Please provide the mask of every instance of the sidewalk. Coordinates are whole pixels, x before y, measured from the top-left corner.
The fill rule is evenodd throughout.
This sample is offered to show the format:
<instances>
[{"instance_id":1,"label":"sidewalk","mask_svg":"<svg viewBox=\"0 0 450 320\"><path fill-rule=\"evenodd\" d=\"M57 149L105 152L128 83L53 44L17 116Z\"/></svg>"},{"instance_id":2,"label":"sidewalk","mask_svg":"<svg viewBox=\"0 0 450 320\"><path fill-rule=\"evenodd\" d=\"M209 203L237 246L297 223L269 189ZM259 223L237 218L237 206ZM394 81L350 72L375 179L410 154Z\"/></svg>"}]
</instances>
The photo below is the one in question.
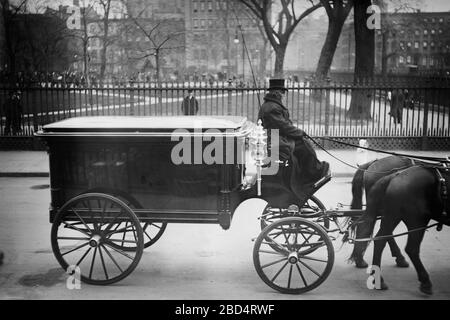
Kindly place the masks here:
<instances>
[{"instance_id":1,"label":"sidewalk","mask_svg":"<svg viewBox=\"0 0 450 320\"><path fill-rule=\"evenodd\" d=\"M0 177L49 177L49 162L47 153L43 151L0 151ZM330 149L328 152L338 159L334 158L322 150L317 150L319 160L329 161L333 177L351 177L355 173L356 169L341 162L341 160L355 167L360 164L379 158L389 156L386 154L377 153L368 151L362 152L358 152L355 150L336 150ZM439 157L445 157L450 156L450 151L423 151L401 150L395 152L406 154Z\"/></svg>"}]
</instances>

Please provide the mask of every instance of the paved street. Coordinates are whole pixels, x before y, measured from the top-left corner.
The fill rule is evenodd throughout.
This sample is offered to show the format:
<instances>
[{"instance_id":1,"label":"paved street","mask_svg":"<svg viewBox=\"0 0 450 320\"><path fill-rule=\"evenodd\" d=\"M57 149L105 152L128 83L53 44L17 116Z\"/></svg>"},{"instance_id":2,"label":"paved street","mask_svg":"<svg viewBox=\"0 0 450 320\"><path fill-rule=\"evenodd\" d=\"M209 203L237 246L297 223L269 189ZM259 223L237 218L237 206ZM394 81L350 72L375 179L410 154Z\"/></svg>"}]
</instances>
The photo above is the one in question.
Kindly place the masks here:
<instances>
[{"instance_id":1,"label":"paved street","mask_svg":"<svg viewBox=\"0 0 450 320\"><path fill-rule=\"evenodd\" d=\"M236 212L230 230L224 231L217 225L169 225L161 239L153 246L145 250L139 265L131 275L119 283L105 287L82 284L80 290L67 290L66 277L53 255L50 244L50 225L48 221L48 206L50 195L48 178L0 178L0 222L0 247L5 253L4 265L0 267L0 299L209 299L275 299L430 299L419 292L414 268L397 269L387 250L385 251L383 269L385 279L391 288L385 292L373 291L366 288L366 270L359 270L346 262L352 247L347 244L342 248L339 240L334 242L336 257L333 271L325 283L315 290L303 295L285 295L275 292L261 281L255 271L252 259L253 238L259 234L259 222L256 217L265 204L257 200L242 205ZM449 275L450 255L449 243L450 233L447 228L439 233L434 229L427 232L422 247L422 258L434 284L434 299L450 299L450 279ZM334 207L338 202L350 203L350 177L335 178L316 194L329 207ZM402 249L406 239L400 238L399 244ZM399 227L396 233L405 230Z\"/></svg>"}]
</instances>

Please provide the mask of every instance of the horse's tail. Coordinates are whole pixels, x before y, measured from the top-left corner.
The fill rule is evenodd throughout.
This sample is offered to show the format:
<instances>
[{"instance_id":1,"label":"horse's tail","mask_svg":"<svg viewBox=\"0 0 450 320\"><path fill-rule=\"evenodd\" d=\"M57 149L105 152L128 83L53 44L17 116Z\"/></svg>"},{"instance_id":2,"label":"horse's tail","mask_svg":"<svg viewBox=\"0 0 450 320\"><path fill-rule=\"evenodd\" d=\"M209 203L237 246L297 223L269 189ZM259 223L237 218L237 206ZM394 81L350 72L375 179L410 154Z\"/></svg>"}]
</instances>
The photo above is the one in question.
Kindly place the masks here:
<instances>
[{"instance_id":1,"label":"horse's tail","mask_svg":"<svg viewBox=\"0 0 450 320\"><path fill-rule=\"evenodd\" d=\"M366 171L376 160L369 162L359 166L359 168L356 172L352 180L352 196L351 209L362 209L363 186L365 169Z\"/></svg>"},{"instance_id":2,"label":"horse's tail","mask_svg":"<svg viewBox=\"0 0 450 320\"><path fill-rule=\"evenodd\" d=\"M394 174L389 175L382 178L375 183L366 197L367 199L367 204L365 212L353 225L351 229L356 228L356 239L361 239L370 237L372 235L377 216L381 214L382 205L384 201L386 190L391 180L396 175ZM355 243L354 249L348 261L354 261L362 256L370 241L359 241Z\"/></svg>"}]
</instances>

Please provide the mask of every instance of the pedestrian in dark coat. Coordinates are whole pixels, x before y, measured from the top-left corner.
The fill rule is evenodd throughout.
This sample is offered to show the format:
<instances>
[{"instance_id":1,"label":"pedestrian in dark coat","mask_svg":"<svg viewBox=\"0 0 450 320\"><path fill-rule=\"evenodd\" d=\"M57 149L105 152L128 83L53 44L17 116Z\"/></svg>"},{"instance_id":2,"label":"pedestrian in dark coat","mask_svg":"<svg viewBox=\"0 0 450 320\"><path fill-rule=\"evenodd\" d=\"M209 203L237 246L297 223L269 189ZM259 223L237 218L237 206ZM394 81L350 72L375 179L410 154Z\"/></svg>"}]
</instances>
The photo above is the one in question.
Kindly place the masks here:
<instances>
[{"instance_id":1,"label":"pedestrian in dark coat","mask_svg":"<svg viewBox=\"0 0 450 320\"><path fill-rule=\"evenodd\" d=\"M402 120L403 113L403 109L405 105L407 102L406 98L406 94L400 89L394 89L391 93L390 103L391 105L391 109L389 113L389 114L393 119L395 124L401 124Z\"/></svg>"},{"instance_id":2,"label":"pedestrian in dark coat","mask_svg":"<svg viewBox=\"0 0 450 320\"><path fill-rule=\"evenodd\" d=\"M289 162L290 170L290 181L285 181L297 197L304 200L311 190L313 184L325 176L329 174L329 164L318 160L315 150L306 139L304 131L293 125L288 110L283 104L283 100L286 89L284 85L284 79L270 79L269 84L269 91L264 98L264 102L261 107L259 113L258 118L262 120L262 124L270 136L270 129L279 129L279 141L274 141L270 140L270 145L272 149L278 142L280 160Z\"/></svg>"},{"instance_id":3,"label":"pedestrian in dark coat","mask_svg":"<svg viewBox=\"0 0 450 320\"><path fill-rule=\"evenodd\" d=\"M194 90L190 89L188 91L189 95L184 98L183 103L182 101L181 109L184 115L196 115L198 112L199 108L197 99L194 96L193 91Z\"/></svg>"},{"instance_id":4,"label":"pedestrian in dark coat","mask_svg":"<svg viewBox=\"0 0 450 320\"><path fill-rule=\"evenodd\" d=\"M5 102L4 107L6 119L4 134L7 135L11 134L15 135L23 130L21 129L22 121L22 106L20 101L21 95L20 91L13 91L7 101Z\"/></svg>"}]
</instances>

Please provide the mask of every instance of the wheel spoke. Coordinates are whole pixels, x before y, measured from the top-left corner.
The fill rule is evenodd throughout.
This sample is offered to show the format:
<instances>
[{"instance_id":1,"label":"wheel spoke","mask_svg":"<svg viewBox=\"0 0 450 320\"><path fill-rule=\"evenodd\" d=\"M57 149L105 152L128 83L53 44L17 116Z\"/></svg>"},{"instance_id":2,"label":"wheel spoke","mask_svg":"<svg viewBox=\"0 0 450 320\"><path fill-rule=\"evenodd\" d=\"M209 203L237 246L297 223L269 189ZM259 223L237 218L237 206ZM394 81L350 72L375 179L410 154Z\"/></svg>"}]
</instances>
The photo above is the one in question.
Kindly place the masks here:
<instances>
[{"instance_id":1,"label":"wheel spoke","mask_svg":"<svg viewBox=\"0 0 450 320\"><path fill-rule=\"evenodd\" d=\"M293 265L291 264L290 266L288 280L288 290L290 287L291 283L291 279L292 275Z\"/></svg>"},{"instance_id":2,"label":"wheel spoke","mask_svg":"<svg viewBox=\"0 0 450 320\"><path fill-rule=\"evenodd\" d=\"M275 261L273 261L267 264L261 266L262 269L267 268L265 267L271 266L278 263L286 260L286 259L284 256L283 258Z\"/></svg>"},{"instance_id":3,"label":"wheel spoke","mask_svg":"<svg viewBox=\"0 0 450 320\"><path fill-rule=\"evenodd\" d=\"M87 229L88 229L91 234L92 232L92 231L89 227L81 217L77 211L72 207L72 210L77 216L86 228Z\"/></svg>"},{"instance_id":4,"label":"wheel spoke","mask_svg":"<svg viewBox=\"0 0 450 320\"><path fill-rule=\"evenodd\" d=\"M143 232L144 230L144 233L150 240L151 241L154 239L151 237L150 236L144 228Z\"/></svg>"},{"instance_id":5,"label":"wheel spoke","mask_svg":"<svg viewBox=\"0 0 450 320\"><path fill-rule=\"evenodd\" d=\"M122 247L124 243L132 243L136 244L137 243L137 239L136 241L131 240L117 239L113 239L107 238L109 239L104 239L108 242L118 242L122 243Z\"/></svg>"},{"instance_id":6,"label":"wheel spoke","mask_svg":"<svg viewBox=\"0 0 450 320\"><path fill-rule=\"evenodd\" d=\"M98 248L102 264L106 279L108 280L109 279L108 274L106 269L104 260L103 255L101 250L101 246L98 247Z\"/></svg>"},{"instance_id":7,"label":"wheel spoke","mask_svg":"<svg viewBox=\"0 0 450 320\"><path fill-rule=\"evenodd\" d=\"M76 264L76 266L79 266L84 259L90 251L92 248L90 247L89 246L88 250L87 250Z\"/></svg>"},{"instance_id":8,"label":"wheel spoke","mask_svg":"<svg viewBox=\"0 0 450 320\"><path fill-rule=\"evenodd\" d=\"M300 263L312 272L319 277L320 277L320 273L319 273L316 271L314 269L304 262L300 260L298 262Z\"/></svg>"},{"instance_id":9,"label":"wheel spoke","mask_svg":"<svg viewBox=\"0 0 450 320\"><path fill-rule=\"evenodd\" d=\"M97 247L95 247L93 257L91 264L89 275L89 278L92 278L93 267L94 265L97 251Z\"/></svg>"},{"instance_id":10,"label":"wheel spoke","mask_svg":"<svg viewBox=\"0 0 450 320\"><path fill-rule=\"evenodd\" d=\"M306 288L308 285L304 276L297 262L296 266L302 280Z\"/></svg>"},{"instance_id":11,"label":"wheel spoke","mask_svg":"<svg viewBox=\"0 0 450 320\"><path fill-rule=\"evenodd\" d=\"M83 247L88 245L90 243L88 242L87 242L83 244L78 246L77 247L66 252L60 255L63 256L67 254L82 248Z\"/></svg>"},{"instance_id":12,"label":"wheel spoke","mask_svg":"<svg viewBox=\"0 0 450 320\"><path fill-rule=\"evenodd\" d=\"M90 240L90 238L73 237L72 237L57 237L58 240Z\"/></svg>"},{"instance_id":13,"label":"wheel spoke","mask_svg":"<svg viewBox=\"0 0 450 320\"><path fill-rule=\"evenodd\" d=\"M282 228L283 236L284 236L286 245L289 251L292 251L289 241L288 237L285 232L284 229L285 228Z\"/></svg>"},{"instance_id":14,"label":"wheel spoke","mask_svg":"<svg viewBox=\"0 0 450 320\"><path fill-rule=\"evenodd\" d=\"M65 226L65 227L79 232L84 234L88 236L90 236L89 231L88 229L82 229L77 227L76 228L74 224L70 224L64 221L62 222Z\"/></svg>"},{"instance_id":15,"label":"wheel spoke","mask_svg":"<svg viewBox=\"0 0 450 320\"><path fill-rule=\"evenodd\" d=\"M133 230L134 229L129 230L129 228L133 228L134 226L133 224L129 225L127 224L130 222L126 222L126 227L122 228L118 230L115 230L106 234L105 236L108 237L112 235L113 234L119 233L123 233L126 234L128 232Z\"/></svg>"},{"instance_id":16,"label":"wheel spoke","mask_svg":"<svg viewBox=\"0 0 450 320\"><path fill-rule=\"evenodd\" d=\"M122 274L123 272L123 271L119 265L116 261L111 254L103 244L101 245L107 254L110 258L120 271Z\"/></svg>"},{"instance_id":17,"label":"wheel spoke","mask_svg":"<svg viewBox=\"0 0 450 320\"><path fill-rule=\"evenodd\" d=\"M299 258L304 259L314 261L327 263L329 261L325 260L324 260L312 257L304 256L303 255Z\"/></svg>"},{"instance_id":18,"label":"wheel spoke","mask_svg":"<svg viewBox=\"0 0 450 320\"><path fill-rule=\"evenodd\" d=\"M279 270L271 280L271 282L274 282L275 280L284 269L287 266L288 262L287 260L285 263Z\"/></svg>"},{"instance_id":19,"label":"wheel spoke","mask_svg":"<svg viewBox=\"0 0 450 320\"><path fill-rule=\"evenodd\" d=\"M259 250L259 252L263 253L272 254L279 255L283 254L281 252L273 251L263 250ZM286 256L287 256L286 252L285 255Z\"/></svg>"},{"instance_id":20,"label":"wheel spoke","mask_svg":"<svg viewBox=\"0 0 450 320\"><path fill-rule=\"evenodd\" d=\"M112 246L107 243L104 244L109 247L120 254L121 254L126 257L130 259L130 260L134 260L134 258L124 252L123 251L116 248Z\"/></svg>"}]
</instances>

